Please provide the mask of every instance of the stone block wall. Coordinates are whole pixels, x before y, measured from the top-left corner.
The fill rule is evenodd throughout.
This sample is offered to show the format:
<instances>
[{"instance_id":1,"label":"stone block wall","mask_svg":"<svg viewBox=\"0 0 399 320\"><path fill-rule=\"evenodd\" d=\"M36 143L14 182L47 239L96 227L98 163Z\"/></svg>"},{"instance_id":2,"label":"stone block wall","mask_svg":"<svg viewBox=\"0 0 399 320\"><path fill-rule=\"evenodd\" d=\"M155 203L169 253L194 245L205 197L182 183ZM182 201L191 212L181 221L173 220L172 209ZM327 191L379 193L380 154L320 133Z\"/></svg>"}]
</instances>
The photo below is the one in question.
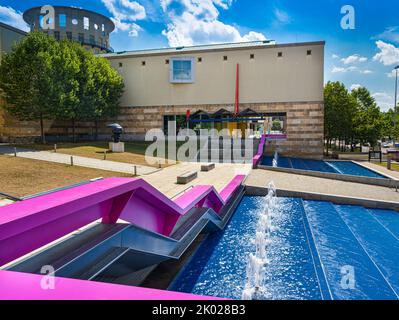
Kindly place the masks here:
<instances>
[{"instance_id":1,"label":"stone block wall","mask_svg":"<svg viewBox=\"0 0 399 320\"><path fill-rule=\"evenodd\" d=\"M322 158L323 154L324 119L324 102L298 102L296 103L270 103L240 104L240 110L250 108L260 113L287 113L287 140L267 142L266 153L273 153L276 149L281 155L315 158ZM202 110L212 113L222 108L233 111L233 105L215 104L211 105L160 106L142 107L122 107L119 117L99 123L99 138L109 138L111 129L106 128L106 124L113 122L118 122L125 128L123 140L143 140L146 132L154 128L163 128L163 116L168 115L185 115L188 109L192 114L198 110ZM0 137L4 141L12 141L12 137L21 136L40 136L40 129L37 123L16 121L3 113L3 117L0 112ZM53 137L63 138L72 135L71 123L56 121L46 121L46 134ZM77 122L77 135L84 137L94 136L94 122Z\"/></svg>"}]
</instances>

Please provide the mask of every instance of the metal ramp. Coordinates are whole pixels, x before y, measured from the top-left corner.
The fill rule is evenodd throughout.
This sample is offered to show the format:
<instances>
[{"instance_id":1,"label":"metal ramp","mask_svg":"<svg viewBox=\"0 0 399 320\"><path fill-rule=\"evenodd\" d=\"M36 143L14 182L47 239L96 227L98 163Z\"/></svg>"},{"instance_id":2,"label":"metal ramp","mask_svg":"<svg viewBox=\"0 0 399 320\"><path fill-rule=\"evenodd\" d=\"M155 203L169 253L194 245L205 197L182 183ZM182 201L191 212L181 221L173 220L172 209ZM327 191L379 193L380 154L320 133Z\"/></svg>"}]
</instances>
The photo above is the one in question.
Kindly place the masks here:
<instances>
[{"instance_id":1,"label":"metal ramp","mask_svg":"<svg viewBox=\"0 0 399 320\"><path fill-rule=\"evenodd\" d=\"M190 246L199 234L212 232L223 229L230 219L245 192L244 186L240 185L231 195L219 213L215 212L213 208L193 208L179 220L169 237L133 224L118 223L109 225L98 223L87 229L75 233L61 241L9 266L6 270L40 274L42 266L47 265L54 267L56 276L85 280L91 280L115 283L127 283L131 285L140 285L154 268L162 262L171 259L178 260Z\"/></svg>"}]
</instances>

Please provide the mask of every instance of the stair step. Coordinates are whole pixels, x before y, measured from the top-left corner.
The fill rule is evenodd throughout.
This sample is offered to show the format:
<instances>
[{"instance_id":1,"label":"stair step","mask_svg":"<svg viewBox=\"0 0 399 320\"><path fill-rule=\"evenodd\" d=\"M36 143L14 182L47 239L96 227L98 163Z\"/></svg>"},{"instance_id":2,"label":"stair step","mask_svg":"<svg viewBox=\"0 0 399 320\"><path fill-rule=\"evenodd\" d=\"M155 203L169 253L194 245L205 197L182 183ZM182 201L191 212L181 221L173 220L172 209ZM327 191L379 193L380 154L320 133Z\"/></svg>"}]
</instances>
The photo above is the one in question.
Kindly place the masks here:
<instances>
[{"instance_id":1,"label":"stair step","mask_svg":"<svg viewBox=\"0 0 399 320\"><path fill-rule=\"evenodd\" d=\"M97 260L97 263L93 264L88 268L73 276L79 279L86 280L91 280L101 273L103 271L130 250L129 248L120 247L116 247L109 250Z\"/></svg>"}]
</instances>

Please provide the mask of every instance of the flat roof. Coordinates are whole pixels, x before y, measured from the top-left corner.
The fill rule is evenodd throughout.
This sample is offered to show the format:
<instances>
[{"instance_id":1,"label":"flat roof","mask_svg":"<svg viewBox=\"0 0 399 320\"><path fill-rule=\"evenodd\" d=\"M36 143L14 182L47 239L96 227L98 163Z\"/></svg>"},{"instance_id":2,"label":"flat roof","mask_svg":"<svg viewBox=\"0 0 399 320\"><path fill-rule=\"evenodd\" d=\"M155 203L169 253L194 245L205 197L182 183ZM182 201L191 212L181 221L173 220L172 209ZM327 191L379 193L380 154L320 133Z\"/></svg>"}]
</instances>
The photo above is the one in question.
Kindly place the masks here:
<instances>
[{"instance_id":1,"label":"flat roof","mask_svg":"<svg viewBox=\"0 0 399 320\"><path fill-rule=\"evenodd\" d=\"M291 43L283 44L276 44L274 40L266 40L262 41L257 41L233 43L212 44L208 45L186 46L166 48L126 51L104 54L100 54L100 56L112 59L120 58L148 56L167 55L172 55L183 53L196 53L214 51L225 51L244 50L253 49L276 48L317 45L325 45L325 41Z\"/></svg>"},{"instance_id":2,"label":"flat roof","mask_svg":"<svg viewBox=\"0 0 399 320\"><path fill-rule=\"evenodd\" d=\"M24 31L20 29L14 27L10 25L6 24L2 22L0 22L0 27L2 27L10 30L20 34L23 35L27 35L27 32Z\"/></svg>"}]
</instances>

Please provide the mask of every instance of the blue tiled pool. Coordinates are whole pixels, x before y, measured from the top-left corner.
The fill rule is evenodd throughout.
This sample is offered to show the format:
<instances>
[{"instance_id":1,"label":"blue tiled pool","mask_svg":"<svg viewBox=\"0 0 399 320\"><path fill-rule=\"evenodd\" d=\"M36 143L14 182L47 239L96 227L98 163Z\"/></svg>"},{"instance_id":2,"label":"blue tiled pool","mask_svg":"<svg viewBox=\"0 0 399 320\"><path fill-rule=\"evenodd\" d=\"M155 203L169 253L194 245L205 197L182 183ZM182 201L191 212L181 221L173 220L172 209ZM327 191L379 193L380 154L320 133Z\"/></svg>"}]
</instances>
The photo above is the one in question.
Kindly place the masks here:
<instances>
[{"instance_id":1,"label":"blue tiled pool","mask_svg":"<svg viewBox=\"0 0 399 320\"><path fill-rule=\"evenodd\" d=\"M267 257L269 262L265 267L264 290L260 299L280 299L284 300L299 299L313 300L328 299L399 299L399 213L387 210L373 210L355 206L336 205L326 202L310 201L294 198L279 198L273 223L275 227L271 234L271 241L267 248ZM262 197L252 197L246 196L242 201L231 221L225 230L215 234L211 234L198 250L187 266L181 273L170 289L176 291L236 299L241 299L246 281L246 270L249 255L255 251L254 240L258 218L262 207ZM347 283L348 273L351 278Z\"/></svg>"},{"instance_id":2,"label":"blue tiled pool","mask_svg":"<svg viewBox=\"0 0 399 320\"><path fill-rule=\"evenodd\" d=\"M277 166L283 168L296 169L322 172L343 174L348 175L368 177L379 178L387 178L385 176L361 166L353 162L349 161L332 161L314 160L295 158L282 157L278 157ZM273 161L274 157L269 156L265 156L262 160L262 165L269 166L273 166Z\"/></svg>"}]
</instances>

